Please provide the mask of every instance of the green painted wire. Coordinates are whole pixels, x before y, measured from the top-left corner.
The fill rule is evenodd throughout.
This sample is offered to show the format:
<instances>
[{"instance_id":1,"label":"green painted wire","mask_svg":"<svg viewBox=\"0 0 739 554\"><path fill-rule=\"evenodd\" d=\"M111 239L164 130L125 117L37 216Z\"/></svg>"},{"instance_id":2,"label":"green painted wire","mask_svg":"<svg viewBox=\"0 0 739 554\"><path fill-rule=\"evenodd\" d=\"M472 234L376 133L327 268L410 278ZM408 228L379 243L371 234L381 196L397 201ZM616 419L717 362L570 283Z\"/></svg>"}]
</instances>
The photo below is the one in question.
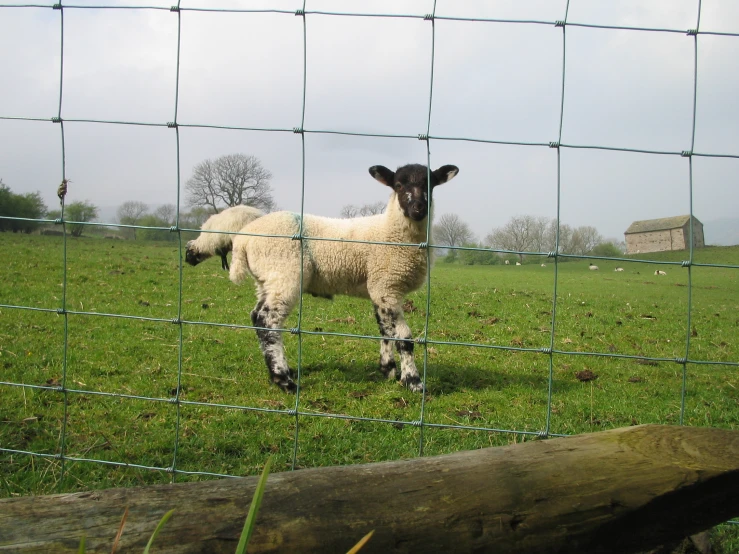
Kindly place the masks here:
<instances>
[{"instance_id":1,"label":"green painted wire","mask_svg":"<svg viewBox=\"0 0 739 554\"><path fill-rule=\"evenodd\" d=\"M546 437L550 436L552 410L554 365L557 306L559 267L559 251L561 204L561 150L559 146L561 142L564 116L566 65L566 27L569 10L569 0L568 0L565 9L565 16L562 23L562 68L561 91L558 137L556 150L557 162L556 218L555 242L553 255L554 261L552 308L550 343L548 357L547 401L545 427L542 434Z\"/></svg>"},{"instance_id":2,"label":"green painted wire","mask_svg":"<svg viewBox=\"0 0 739 554\"><path fill-rule=\"evenodd\" d=\"M291 467L292 471L296 469L299 446L300 426L300 412L299 407L301 391L302 359L303 342L302 329L304 274L304 264L305 248L309 247L304 236L305 176L306 159L305 150L305 134L302 132L305 120L307 80L307 26L305 14L306 0L303 0L303 10L294 14L302 16L303 38L303 78L300 132L301 144L301 202L298 235L300 254L299 258L300 262L300 293L298 303L298 319L297 328L298 354L294 411L295 427Z\"/></svg>"},{"instance_id":3,"label":"green painted wire","mask_svg":"<svg viewBox=\"0 0 739 554\"><path fill-rule=\"evenodd\" d=\"M694 175L692 155L688 157L689 173L689 212L690 216L689 235L689 262L687 266L688 274L686 339L685 346L685 354L683 364L679 423L684 426L685 409L687 390L687 368L690 351L691 333L692 295L692 264L694 257L694 227L693 204L693 181ZM691 142L690 151L691 155L695 145L697 100L698 62L698 40L697 33L693 35L694 54L693 63L693 96ZM700 28L701 10L701 0L698 0L696 30Z\"/></svg>"},{"instance_id":4,"label":"green painted wire","mask_svg":"<svg viewBox=\"0 0 739 554\"><path fill-rule=\"evenodd\" d=\"M180 397L182 388L183 352L184 347L182 315L183 277L182 232L179 228L179 216L181 200L180 193L181 176L180 171L180 139L177 121L179 97L181 43L181 13L179 9L180 0L178 0L177 9L177 45L175 91L174 118L171 127L175 129L176 151L176 205L175 226L178 236L178 297L177 312L178 338L177 383L174 398L176 416L175 425L175 432L171 470L171 482L175 483L177 474L177 462L179 449L181 418L182 420L182 408Z\"/></svg>"},{"instance_id":5,"label":"green painted wire","mask_svg":"<svg viewBox=\"0 0 739 554\"><path fill-rule=\"evenodd\" d=\"M63 412L59 444L60 476L58 483L60 491L63 487L66 467L65 459L66 455L66 439L69 408L69 395L66 386L68 371L69 319L67 311L67 286L68 282L67 243L67 227L64 221L65 193L60 196L61 208L61 217L63 228L63 264L62 303L61 309L63 317L63 341L62 376L60 385L63 396ZM61 118L63 94L64 44L64 11L60 8L60 62L59 99L57 117L60 127L62 158L62 183L67 182L66 175L66 161L65 146L64 123Z\"/></svg>"},{"instance_id":6,"label":"green painted wire","mask_svg":"<svg viewBox=\"0 0 739 554\"><path fill-rule=\"evenodd\" d=\"M427 18L431 23L431 45L430 68L429 97L426 136L427 194L427 208L426 261L427 272L426 277L426 306L425 323L423 333L423 361L422 384L422 393L419 417L419 457L423 455L425 409L427 389L426 385L428 372L428 334L430 318L431 302L432 249L427 246L431 242L432 230L431 221L432 217L431 206L432 201L431 176L430 142L428 137L430 132L433 98L435 54L435 27L434 18L436 10L436 0L434 0L432 13Z\"/></svg>"}]
</instances>

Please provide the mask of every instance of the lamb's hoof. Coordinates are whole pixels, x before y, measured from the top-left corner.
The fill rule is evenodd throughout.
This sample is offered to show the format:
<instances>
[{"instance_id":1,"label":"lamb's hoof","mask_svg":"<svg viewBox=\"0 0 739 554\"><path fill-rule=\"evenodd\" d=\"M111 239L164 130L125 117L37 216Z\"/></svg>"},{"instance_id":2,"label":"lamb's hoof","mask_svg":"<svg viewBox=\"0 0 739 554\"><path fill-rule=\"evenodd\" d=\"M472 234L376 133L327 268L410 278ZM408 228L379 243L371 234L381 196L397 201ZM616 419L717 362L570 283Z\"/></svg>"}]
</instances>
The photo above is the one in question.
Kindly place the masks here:
<instances>
[{"instance_id":1,"label":"lamb's hoof","mask_svg":"<svg viewBox=\"0 0 739 554\"><path fill-rule=\"evenodd\" d=\"M381 373L389 380L400 380L400 373L397 369L395 362L394 361L386 365L381 365L380 368Z\"/></svg>"},{"instance_id":2,"label":"lamb's hoof","mask_svg":"<svg viewBox=\"0 0 739 554\"><path fill-rule=\"evenodd\" d=\"M272 378L272 382L275 384L285 392L290 393L296 393L297 389L297 385L290 376L282 375L274 375Z\"/></svg>"},{"instance_id":3,"label":"lamb's hoof","mask_svg":"<svg viewBox=\"0 0 739 554\"><path fill-rule=\"evenodd\" d=\"M400 381L403 385L407 386L412 392L416 392L421 393L425 391L424 386L419 376L415 375L411 375L406 378L401 378Z\"/></svg>"}]
</instances>

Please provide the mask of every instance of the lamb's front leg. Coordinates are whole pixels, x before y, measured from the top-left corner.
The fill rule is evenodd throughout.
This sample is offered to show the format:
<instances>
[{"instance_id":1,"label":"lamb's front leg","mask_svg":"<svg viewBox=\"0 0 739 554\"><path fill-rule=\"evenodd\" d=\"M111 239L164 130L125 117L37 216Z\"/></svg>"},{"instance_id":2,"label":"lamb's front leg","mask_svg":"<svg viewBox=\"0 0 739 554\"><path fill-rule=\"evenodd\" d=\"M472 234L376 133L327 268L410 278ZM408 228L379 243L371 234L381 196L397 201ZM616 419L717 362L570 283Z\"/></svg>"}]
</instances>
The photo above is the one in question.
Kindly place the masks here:
<instances>
[{"instance_id":1,"label":"lamb's front leg","mask_svg":"<svg viewBox=\"0 0 739 554\"><path fill-rule=\"evenodd\" d=\"M397 303L380 303L375 306L375 312L383 335L400 340L393 341L400 357L400 381L414 392L423 392L423 385L414 361L414 343L411 331L404 318L401 305ZM384 374L383 361L389 361L385 366L390 377L390 371L395 371L395 362L392 358L392 351L388 352L391 348L388 341L383 340L381 347L381 369Z\"/></svg>"},{"instance_id":2,"label":"lamb's front leg","mask_svg":"<svg viewBox=\"0 0 739 554\"><path fill-rule=\"evenodd\" d=\"M397 369L393 348L392 341L386 339L382 339L380 349L380 370L387 379L400 379L400 373ZM380 308L374 303L374 312L382 337L395 337L395 326L390 318L382 317L379 312Z\"/></svg>"},{"instance_id":3,"label":"lamb's front leg","mask_svg":"<svg viewBox=\"0 0 739 554\"><path fill-rule=\"evenodd\" d=\"M287 392L295 392L297 387L292 378L293 374L289 367L285 353L281 332L272 330L281 327L289 313L290 307L278 302L269 302L269 300L260 300L250 315L254 326L264 328L255 330L259 339L260 347L266 363L271 381Z\"/></svg>"}]
</instances>

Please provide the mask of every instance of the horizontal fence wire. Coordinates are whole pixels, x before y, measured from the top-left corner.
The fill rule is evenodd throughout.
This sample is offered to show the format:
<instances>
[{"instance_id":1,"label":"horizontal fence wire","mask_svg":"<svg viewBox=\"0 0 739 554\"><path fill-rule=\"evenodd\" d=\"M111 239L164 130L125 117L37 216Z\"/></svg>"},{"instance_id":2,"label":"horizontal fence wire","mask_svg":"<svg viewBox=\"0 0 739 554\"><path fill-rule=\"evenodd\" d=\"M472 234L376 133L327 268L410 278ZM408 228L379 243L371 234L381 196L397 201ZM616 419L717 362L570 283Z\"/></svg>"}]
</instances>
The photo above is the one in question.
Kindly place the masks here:
<instances>
[{"instance_id":1,"label":"horizontal fence wire","mask_svg":"<svg viewBox=\"0 0 739 554\"><path fill-rule=\"evenodd\" d=\"M584 356L676 363L682 371L679 422L684 423L688 364L738 367L739 362L710 361L691 359L692 267L739 269L738 265L695 262L693 248L693 157L739 159L739 154L694 151L696 116L698 61L698 39L702 36L739 37L739 33L701 31L700 26L701 5L698 1L695 29L685 29L587 24L568 20L569 0L562 20L552 21L441 16L436 14L436 1L431 14L360 13L307 10L305 0L301 10L262 9L228 9L201 7L131 5L117 6L62 4L0 4L0 13L5 9L51 9L58 13L61 30L58 111L54 117L26 117L0 113L0 120L30 122L50 122L60 127L61 177L66 183L65 124L116 125L169 128L173 130L177 157L176 224L170 227L72 221L65 216L63 199L61 219L34 219L7 217L1 219L54 224L62 227L63 286L60 307L46 308L0 303L0 308L55 313L64 318L62 377L59 385L49 386L0 381L0 386L50 391L62 395L64 409L57 453L53 454L8 448L0 443L0 452L13 455L24 455L59 460L63 477L65 462L84 462L165 472L175 481L178 475L230 477L227 473L185 470L177 467L181 434L181 406L196 406L264 413L293 418L294 424L292 467L296 468L302 418L327 418L417 427L420 431L417 455L424 454L424 429L457 429L543 438L567 435L551 432L554 370L554 359L558 356ZM419 420L410 421L366 417L307 410L301 405L300 386L302 363L302 337L314 335L373 340L401 340L372 335L307 330L302 325L302 293L299 302L297 327L276 329L279 333L290 333L298 337L297 391L292 409L278 409L186 400L180 397L183 372L183 328L187 326L207 326L240 329L265 329L257 326L187 320L183 318L183 234L201 231L180 226L180 128L230 130L240 132L299 134L301 142L301 194L300 227L297 235L256 235L289 240L399 245L385 242L342 240L304 235L302 226L305 202L306 135L335 135L424 141L426 149L427 167L431 167L430 142L435 141L453 141L554 149L557 157L556 231L554 252L534 252L428 243L401 245L425 249L429 266L433 249L540 256L554 261L553 291L548 348L531 348L433 339L428 334L431 305L431 268L426 277L426 309L423 336L415 340L423 349L423 381L427 375L429 345L441 345L518 352L540 353L548 358L548 381L546 422L542 430L530 431L470 425L451 425L428 422L425 416L426 390L422 394ZM567 28L586 28L606 32L613 30L687 35L693 42L693 106L690 150L667 151L587 144L562 143L567 69ZM562 61L558 135L553 142L532 142L431 135L436 21L453 21L471 24L554 26L562 30ZM428 20L431 40L427 119L425 133L410 135L305 128L307 67L308 22L309 17L351 17ZM178 121L180 83L181 13L267 13L301 17L303 57L301 122L295 128L271 128L219 125ZM669 261L560 253L561 152L568 149L589 149L687 158L689 163L690 245L686 261ZM63 118L62 111L65 55L64 50L64 10L146 10L171 11L177 18L177 68L172 122L153 122ZM676 358L641 356L613 353L571 351L555 348L559 262L568 259L603 260L682 267L687 273L688 284L686 345L684 357ZM103 225L116 228L167 231L178 234L178 299L176 318L158 318L71 310L67 304L67 242L70 225ZM118 318L175 324L178 328L177 386L171 396L164 397L123 394L69 387L67 372L69 353L69 316ZM66 452L66 427L70 395L96 395L120 399L172 404L176 407L171 466L163 467L72 456ZM304 288L301 262L301 293ZM233 235L255 235L240 232Z\"/></svg>"}]
</instances>

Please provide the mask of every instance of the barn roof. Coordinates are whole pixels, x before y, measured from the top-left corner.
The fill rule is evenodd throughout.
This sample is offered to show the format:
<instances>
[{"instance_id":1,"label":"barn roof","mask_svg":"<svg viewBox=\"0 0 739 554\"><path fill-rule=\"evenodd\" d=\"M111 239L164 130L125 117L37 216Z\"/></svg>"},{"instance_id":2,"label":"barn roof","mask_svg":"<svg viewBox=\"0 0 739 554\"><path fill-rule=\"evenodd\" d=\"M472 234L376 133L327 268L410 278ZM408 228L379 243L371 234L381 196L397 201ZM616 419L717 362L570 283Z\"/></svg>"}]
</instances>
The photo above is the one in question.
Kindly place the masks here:
<instances>
[{"instance_id":1,"label":"barn roof","mask_svg":"<svg viewBox=\"0 0 739 554\"><path fill-rule=\"evenodd\" d=\"M691 216L687 215L639 221L634 221L625 232L625 234L630 234L680 228L689 222ZM700 224L700 222L694 217L694 222Z\"/></svg>"}]
</instances>

